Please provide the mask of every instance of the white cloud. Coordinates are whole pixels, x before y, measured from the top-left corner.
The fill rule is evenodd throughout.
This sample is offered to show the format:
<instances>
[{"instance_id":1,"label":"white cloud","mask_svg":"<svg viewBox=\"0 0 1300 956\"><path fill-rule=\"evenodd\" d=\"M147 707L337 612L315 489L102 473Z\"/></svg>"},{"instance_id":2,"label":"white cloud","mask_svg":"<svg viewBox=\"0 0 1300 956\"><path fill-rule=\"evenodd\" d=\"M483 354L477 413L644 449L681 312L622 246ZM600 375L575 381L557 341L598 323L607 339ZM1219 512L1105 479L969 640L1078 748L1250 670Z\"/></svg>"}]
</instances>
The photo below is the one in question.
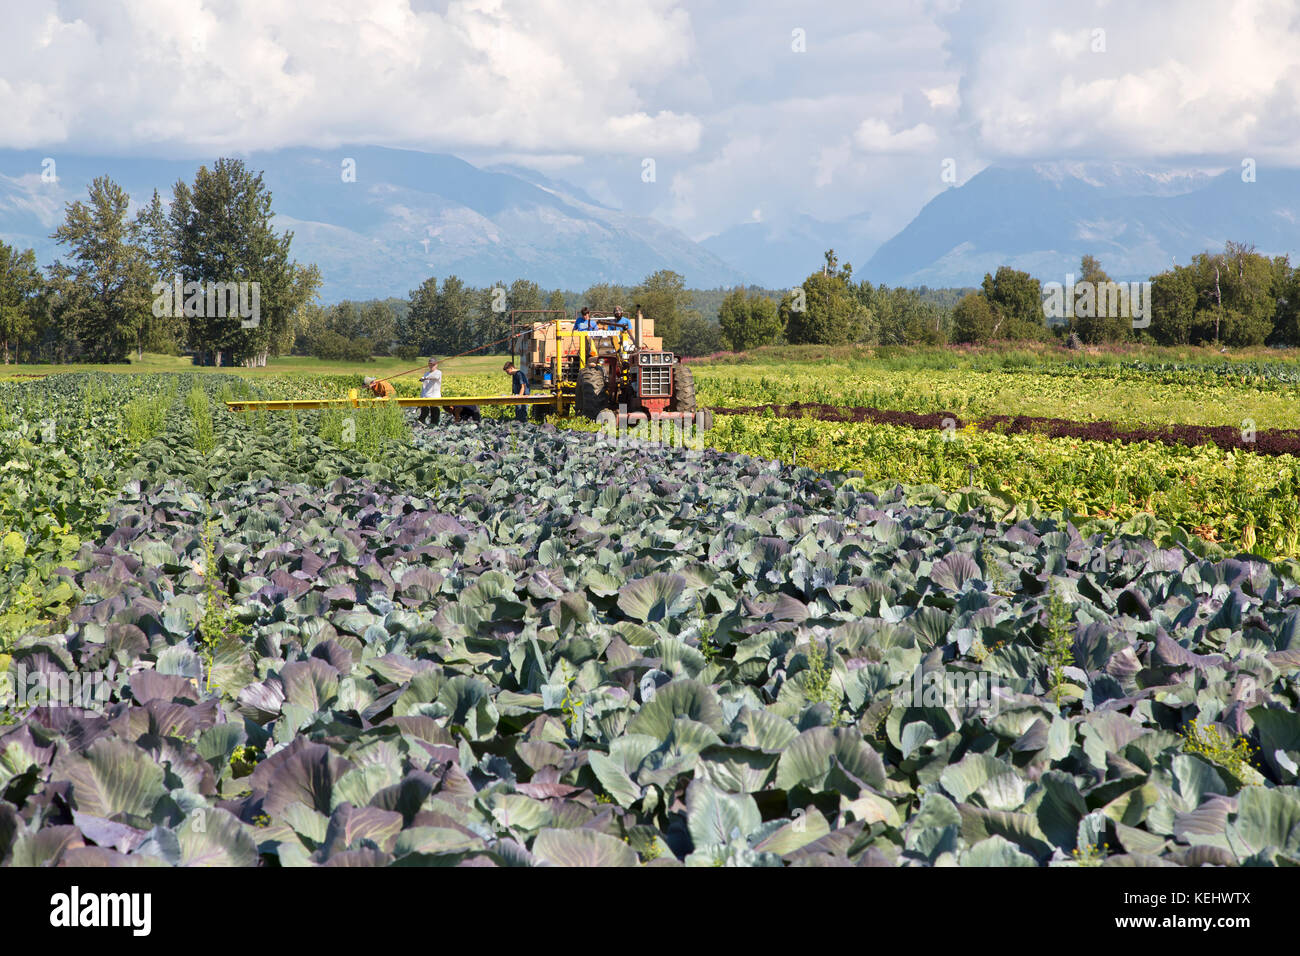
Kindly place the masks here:
<instances>
[{"instance_id":1,"label":"white cloud","mask_svg":"<svg viewBox=\"0 0 1300 956\"><path fill-rule=\"evenodd\" d=\"M852 150L847 139L838 144L831 146L823 146L815 163L816 173L814 179L814 185L819 188L827 187L833 183L835 172L850 161Z\"/></svg>"},{"instance_id":2,"label":"white cloud","mask_svg":"<svg viewBox=\"0 0 1300 956\"><path fill-rule=\"evenodd\" d=\"M870 153L910 153L919 152L933 148L938 143L938 137L934 128L928 124L922 123L898 132L891 132L887 123L876 119L866 119L859 125L854 137L855 143L862 151Z\"/></svg>"},{"instance_id":3,"label":"white cloud","mask_svg":"<svg viewBox=\"0 0 1300 956\"><path fill-rule=\"evenodd\" d=\"M1071 156L1139 160L1190 156L1264 155L1293 166L1300 155L1300 5L1293 0L1236 0L1227 4L1205 0L1154 0L1120 6L1096 0L1063 7L1020 0L961 10L944 23L950 31L953 66L961 72L961 112L981 151L990 158Z\"/></svg>"},{"instance_id":4,"label":"white cloud","mask_svg":"<svg viewBox=\"0 0 1300 956\"><path fill-rule=\"evenodd\" d=\"M408 0L269 2L265 0L127 0L111 4L27 0L6 13L6 29L0 37L0 147L69 145L102 150L250 150L292 145L330 146L349 141L446 149L474 147L548 151L600 148L604 152L690 151L700 139L698 118L652 106L644 95L668 72L680 68L694 54L690 19L674 0L543 0L516 3L452 0L444 13L415 11Z\"/></svg>"},{"instance_id":5,"label":"white cloud","mask_svg":"<svg viewBox=\"0 0 1300 956\"><path fill-rule=\"evenodd\" d=\"M825 220L870 211L870 227L886 239L942 188L939 161L954 156L962 183L977 169L1008 160L1102 159L1234 168L1243 156L1290 165L1300 164L1300 3L1295 0L1147 0L1140 4L1079 0L1067 5L1025 0L901 0L869 11L847 0L805 9L770 0L383 0L26 0L8 5L0 49L0 147L37 148L52 155L122 153L190 158L299 145L329 148L344 143L402 146L515 162L560 175L629 213L654 214L698 236L750 220L756 207L769 225L802 214ZM658 182L642 182L641 158L656 159ZM791 29L806 29L806 53L791 50ZM1098 28L1105 30L1105 52L1094 52Z\"/></svg>"},{"instance_id":6,"label":"white cloud","mask_svg":"<svg viewBox=\"0 0 1300 956\"><path fill-rule=\"evenodd\" d=\"M932 109L938 110L950 108L956 106L959 101L958 85L954 83L923 90L922 91Z\"/></svg>"}]
</instances>

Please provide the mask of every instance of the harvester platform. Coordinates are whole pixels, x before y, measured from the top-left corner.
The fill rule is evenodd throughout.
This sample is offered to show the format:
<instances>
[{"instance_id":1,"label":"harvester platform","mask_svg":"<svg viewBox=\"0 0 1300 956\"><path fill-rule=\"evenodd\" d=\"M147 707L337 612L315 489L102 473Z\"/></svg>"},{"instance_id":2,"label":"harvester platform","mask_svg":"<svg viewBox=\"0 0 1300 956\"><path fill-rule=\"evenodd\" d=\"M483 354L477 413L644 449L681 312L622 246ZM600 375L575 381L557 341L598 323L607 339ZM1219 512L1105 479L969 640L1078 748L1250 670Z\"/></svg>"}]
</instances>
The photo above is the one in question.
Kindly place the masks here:
<instances>
[{"instance_id":1,"label":"harvester platform","mask_svg":"<svg viewBox=\"0 0 1300 956\"><path fill-rule=\"evenodd\" d=\"M393 404L403 407L435 407L444 408L452 406L481 405L555 405L558 397L549 393L522 395L463 396L447 396L436 398L406 397L361 397L354 391L347 397L326 399L261 400L227 401L226 406L231 412L312 409L349 408L369 407Z\"/></svg>"}]
</instances>

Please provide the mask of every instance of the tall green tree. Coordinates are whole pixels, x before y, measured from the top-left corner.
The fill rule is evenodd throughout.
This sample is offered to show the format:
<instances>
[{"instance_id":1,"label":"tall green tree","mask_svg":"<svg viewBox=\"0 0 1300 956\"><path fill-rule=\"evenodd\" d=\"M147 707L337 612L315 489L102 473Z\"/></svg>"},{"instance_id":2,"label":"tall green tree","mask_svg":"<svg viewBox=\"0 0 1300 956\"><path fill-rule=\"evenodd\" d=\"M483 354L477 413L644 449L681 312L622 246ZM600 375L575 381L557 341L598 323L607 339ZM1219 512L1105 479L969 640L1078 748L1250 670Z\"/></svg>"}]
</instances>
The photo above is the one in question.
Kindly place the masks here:
<instances>
[{"instance_id":1,"label":"tall green tree","mask_svg":"<svg viewBox=\"0 0 1300 956\"><path fill-rule=\"evenodd\" d=\"M359 337L367 339L372 343L375 355L389 355L396 336L396 325L395 316L391 307L386 301L367 302L361 309L358 324Z\"/></svg>"},{"instance_id":2,"label":"tall green tree","mask_svg":"<svg viewBox=\"0 0 1300 956\"><path fill-rule=\"evenodd\" d=\"M833 251L828 253L828 271L812 273L802 284L802 297L796 291L784 297L780 310L780 319L785 327L787 340L793 344L819 344L834 345L854 343L875 343L876 329L872 313L862 305L852 293L842 271L829 272L833 264Z\"/></svg>"},{"instance_id":3,"label":"tall green tree","mask_svg":"<svg viewBox=\"0 0 1300 956\"><path fill-rule=\"evenodd\" d=\"M543 298L542 292L537 283L523 279L517 279L510 286L507 304L509 311L520 310L528 311L543 310L549 307ZM508 334L509 317L507 312L503 335ZM527 322L531 318L526 316L519 321Z\"/></svg>"},{"instance_id":4,"label":"tall green tree","mask_svg":"<svg viewBox=\"0 0 1300 956\"><path fill-rule=\"evenodd\" d=\"M982 292L996 317L991 338L997 340L1038 340L1045 336L1046 328L1040 282L1028 273L1001 265L994 276L986 273L982 285Z\"/></svg>"},{"instance_id":5,"label":"tall green tree","mask_svg":"<svg viewBox=\"0 0 1300 956\"><path fill-rule=\"evenodd\" d=\"M128 215L130 196L107 176L94 179L89 188L88 200L66 204L65 219L52 236L67 249L65 258L51 266L51 280L58 293L57 316L68 328L75 352L83 359L104 362L123 362L130 347L138 344L148 324L145 317L150 312L152 279L146 253L136 242L136 230Z\"/></svg>"},{"instance_id":6,"label":"tall green tree","mask_svg":"<svg viewBox=\"0 0 1300 956\"><path fill-rule=\"evenodd\" d=\"M430 277L410 293L409 307L404 321L399 328L398 333L399 342L404 346L416 348L421 355L433 355L436 343L435 327L439 284L437 277Z\"/></svg>"},{"instance_id":7,"label":"tall green tree","mask_svg":"<svg viewBox=\"0 0 1300 956\"><path fill-rule=\"evenodd\" d=\"M1195 271L1187 266L1176 267L1153 277L1151 281L1152 309L1150 332L1157 343L1164 345L1182 345L1190 343L1198 305L1198 291Z\"/></svg>"},{"instance_id":8,"label":"tall green tree","mask_svg":"<svg viewBox=\"0 0 1300 956\"><path fill-rule=\"evenodd\" d=\"M777 303L765 295L757 294L751 295L741 288L731 290L719 306L719 318L720 336L729 349L738 352L779 342L785 333L779 313Z\"/></svg>"},{"instance_id":9,"label":"tall green tree","mask_svg":"<svg viewBox=\"0 0 1300 956\"><path fill-rule=\"evenodd\" d=\"M679 324L677 335L677 342L674 350L676 354L691 357L709 355L722 350L723 342L720 327L694 313L683 318Z\"/></svg>"},{"instance_id":10,"label":"tall green tree","mask_svg":"<svg viewBox=\"0 0 1300 956\"><path fill-rule=\"evenodd\" d=\"M954 306L952 318L952 340L959 343L970 344L980 344L992 340L999 326L998 318L984 295L973 291L964 297Z\"/></svg>"},{"instance_id":11,"label":"tall green tree","mask_svg":"<svg viewBox=\"0 0 1300 956\"><path fill-rule=\"evenodd\" d=\"M672 350L679 344L680 323L688 316L700 317L698 311L694 309L692 293L686 289L683 276L671 270L660 270L646 277L630 294L632 310L639 303L645 317L653 320L656 336L662 337L665 349Z\"/></svg>"},{"instance_id":12,"label":"tall green tree","mask_svg":"<svg viewBox=\"0 0 1300 956\"><path fill-rule=\"evenodd\" d=\"M1258 345L1272 337L1275 342L1288 339L1285 328L1291 301L1286 294L1293 277L1288 258L1271 259L1255 252L1253 246L1228 241L1223 252L1197 254L1188 266L1178 266L1152 277L1152 335L1160 344L1194 344L1223 343L1233 346Z\"/></svg>"},{"instance_id":13,"label":"tall green tree","mask_svg":"<svg viewBox=\"0 0 1300 956\"><path fill-rule=\"evenodd\" d=\"M473 322L471 311L474 301L474 291L454 274L444 280L438 293L433 320L433 335L432 352L443 355L458 353L473 347Z\"/></svg>"},{"instance_id":14,"label":"tall green tree","mask_svg":"<svg viewBox=\"0 0 1300 956\"><path fill-rule=\"evenodd\" d=\"M31 248L20 253L16 248L0 242L0 353L6 366L11 360L11 351L16 352L19 346L32 340L36 329L38 301L43 287L42 277L37 268L35 254Z\"/></svg>"},{"instance_id":15,"label":"tall green tree","mask_svg":"<svg viewBox=\"0 0 1300 956\"><path fill-rule=\"evenodd\" d=\"M935 304L922 298L918 291L900 287L891 289L883 284L873 287L868 280L851 287L857 300L874 316L878 331L879 342L883 345L938 345L946 343L948 335L948 324L946 312Z\"/></svg>"},{"instance_id":16,"label":"tall green tree","mask_svg":"<svg viewBox=\"0 0 1300 956\"><path fill-rule=\"evenodd\" d=\"M257 316L221 315L204 299L201 305L187 293L185 307L189 343L204 356L211 355L218 366L227 358L263 366L269 354L278 354L292 345L295 314L315 296L321 280L315 265L302 266L290 259L293 232L277 233L273 227L272 197L260 173L254 173L239 159L219 158L213 167L200 166L192 186L180 180L175 184L169 218L170 241L178 273L184 283L217 284L257 283Z\"/></svg>"},{"instance_id":17,"label":"tall green tree","mask_svg":"<svg viewBox=\"0 0 1300 956\"><path fill-rule=\"evenodd\" d=\"M177 258L166 208L157 189L153 189L150 201L137 214L134 224L135 241L142 250L149 269L157 282L172 283L177 269ZM186 330L184 317L177 318L170 310L158 316L152 307L141 316L141 325L137 338L137 356L142 357L145 349L175 354L184 343Z\"/></svg>"},{"instance_id":18,"label":"tall green tree","mask_svg":"<svg viewBox=\"0 0 1300 956\"><path fill-rule=\"evenodd\" d=\"M1113 303L1105 290L1113 281L1094 256L1086 255L1081 258L1073 308L1073 317L1069 320L1070 330L1076 333L1083 342L1090 344L1122 342L1132 337L1132 314L1120 314L1123 310L1112 311L1110 307ZM1133 306L1129 302L1129 312Z\"/></svg>"},{"instance_id":19,"label":"tall green tree","mask_svg":"<svg viewBox=\"0 0 1300 956\"><path fill-rule=\"evenodd\" d=\"M1274 258L1274 275L1272 293L1275 302L1274 325L1271 341L1281 345L1300 345L1300 268L1291 268L1288 255Z\"/></svg>"},{"instance_id":20,"label":"tall green tree","mask_svg":"<svg viewBox=\"0 0 1300 956\"><path fill-rule=\"evenodd\" d=\"M589 287L582 295L582 304L589 308L594 312L611 313L616 306L630 307L629 299L629 290L624 286L607 283L597 283ZM651 315L647 310L646 315Z\"/></svg>"}]
</instances>

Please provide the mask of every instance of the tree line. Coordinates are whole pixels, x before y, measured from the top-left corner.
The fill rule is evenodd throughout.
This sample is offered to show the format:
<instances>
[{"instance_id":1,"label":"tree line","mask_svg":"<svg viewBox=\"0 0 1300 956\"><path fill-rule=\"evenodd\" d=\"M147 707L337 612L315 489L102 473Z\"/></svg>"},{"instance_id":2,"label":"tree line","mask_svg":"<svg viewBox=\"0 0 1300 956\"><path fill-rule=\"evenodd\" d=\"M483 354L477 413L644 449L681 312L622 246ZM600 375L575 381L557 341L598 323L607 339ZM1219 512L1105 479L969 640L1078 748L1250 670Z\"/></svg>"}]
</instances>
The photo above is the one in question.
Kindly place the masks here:
<instances>
[{"instance_id":1,"label":"tree line","mask_svg":"<svg viewBox=\"0 0 1300 956\"><path fill-rule=\"evenodd\" d=\"M1094 256L1082 256L1078 274L1047 285L1026 272L1003 266L985 276L978 290L892 288L863 281L854 283L851 264L840 265L833 249L826 252L824 266L782 296L738 289L730 291L719 307L720 334L728 348L737 351L773 344L935 345L1076 338L1081 345L1131 342L1163 345L1300 346L1300 267L1292 267L1287 256L1266 257L1250 245L1229 241L1222 252L1204 252L1141 283L1114 282Z\"/></svg>"},{"instance_id":2,"label":"tree line","mask_svg":"<svg viewBox=\"0 0 1300 956\"><path fill-rule=\"evenodd\" d=\"M1157 344L1300 345L1300 272L1286 256L1266 257L1247 244L1228 242L1222 252L1204 252L1151 278L1132 303L1129 284L1114 284L1095 257L1084 255L1073 285L1047 283L1006 265L985 276L979 289L910 289L854 280L852 268L829 249L820 268L791 290L748 288L692 290L677 272L659 269L635 285L596 283L582 292L544 289L526 277L475 288L454 275L428 278L404 298L318 305L319 270L291 260L292 233L273 230L271 196L262 179L239 160L222 158L173 185L170 207L154 192L150 202L131 216L129 194L106 176L93 180L86 200L67 203L64 220L52 236L62 248L59 261L40 269L33 253L0 243L0 362L123 362L131 352L192 353L201 364L265 364L269 356L296 353L361 362L374 355L423 356L506 350L512 310L633 309L639 303L669 350L691 356L777 344L933 345L1075 338L1082 343L1147 342Z\"/></svg>"},{"instance_id":3,"label":"tree line","mask_svg":"<svg viewBox=\"0 0 1300 956\"><path fill-rule=\"evenodd\" d=\"M696 301L701 292L686 288L684 276L670 270L652 272L638 285L598 283L579 293L560 289L546 290L530 279L501 280L483 288L469 285L457 276L429 277L404 300L392 298L361 303L346 300L332 306L307 305L303 313L296 350L324 359L363 361L372 355L443 356L473 351L485 354L510 350L512 312L562 311L572 315L583 305L598 313L610 313L619 306L631 313L638 303L654 323L655 335L663 337L665 347L691 356L721 351L723 344L717 324L703 317ZM515 315L518 326L545 317L540 316Z\"/></svg>"},{"instance_id":4,"label":"tree line","mask_svg":"<svg viewBox=\"0 0 1300 956\"><path fill-rule=\"evenodd\" d=\"M192 351L201 362L216 364L258 364L293 347L298 310L315 295L321 280L316 266L302 266L290 259L292 232L278 233L272 227L271 197L261 178L237 159L223 159L198 169L193 183L176 181L170 206L165 208L156 189L150 202L131 217L129 194L109 177L98 177L90 184L87 199L69 203L53 237L62 248L60 260L41 270L31 249L21 251L0 242L0 361L122 363L130 353Z\"/></svg>"},{"instance_id":5,"label":"tree line","mask_svg":"<svg viewBox=\"0 0 1300 956\"><path fill-rule=\"evenodd\" d=\"M851 263L841 264L833 249L826 252L823 268L809 275L802 284L780 295L741 289L732 290L719 306L719 331L726 348L737 351L778 344L884 344L891 345L914 344L937 345L948 343L952 332L953 301L966 290L891 287L866 281L854 282Z\"/></svg>"}]
</instances>

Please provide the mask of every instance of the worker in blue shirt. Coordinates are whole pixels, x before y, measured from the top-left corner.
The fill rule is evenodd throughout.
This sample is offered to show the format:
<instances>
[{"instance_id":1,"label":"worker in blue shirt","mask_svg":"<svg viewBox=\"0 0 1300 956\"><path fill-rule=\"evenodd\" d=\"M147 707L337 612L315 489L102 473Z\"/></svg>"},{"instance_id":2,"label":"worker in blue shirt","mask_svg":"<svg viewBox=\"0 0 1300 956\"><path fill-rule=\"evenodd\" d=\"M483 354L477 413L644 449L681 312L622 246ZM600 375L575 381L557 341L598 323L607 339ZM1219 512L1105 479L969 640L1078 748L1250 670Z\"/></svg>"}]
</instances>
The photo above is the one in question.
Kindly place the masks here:
<instances>
[{"instance_id":1,"label":"worker in blue shirt","mask_svg":"<svg viewBox=\"0 0 1300 956\"><path fill-rule=\"evenodd\" d=\"M596 320L590 317L590 309L584 306L581 310L579 318L575 321L574 331L595 331L597 328Z\"/></svg>"},{"instance_id":2,"label":"worker in blue shirt","mask_svg":"<svg viewBox=\"0 0 1300 956\"><path fill-rule=\"evenodd\" d=\"M507 362L503 367L503 371L512 376L511 395L526 395L531 394L526 374L515 366L513 362ZM516 405L516 420L523 422L527 422L527 410L526 405Z\"/></svg>"},{"instance_id":3,"label":"worker in blue shirt","mask_svg":"<svg viewBox=\"0 0 1300 956\"><path fill-rule=\"evenodd\" d=\"M631 326L631 321L622 311L621 307L616 307L614 313L612 321L615 327L622 330L630 330Z\"/></svg>"}]
</instances>

